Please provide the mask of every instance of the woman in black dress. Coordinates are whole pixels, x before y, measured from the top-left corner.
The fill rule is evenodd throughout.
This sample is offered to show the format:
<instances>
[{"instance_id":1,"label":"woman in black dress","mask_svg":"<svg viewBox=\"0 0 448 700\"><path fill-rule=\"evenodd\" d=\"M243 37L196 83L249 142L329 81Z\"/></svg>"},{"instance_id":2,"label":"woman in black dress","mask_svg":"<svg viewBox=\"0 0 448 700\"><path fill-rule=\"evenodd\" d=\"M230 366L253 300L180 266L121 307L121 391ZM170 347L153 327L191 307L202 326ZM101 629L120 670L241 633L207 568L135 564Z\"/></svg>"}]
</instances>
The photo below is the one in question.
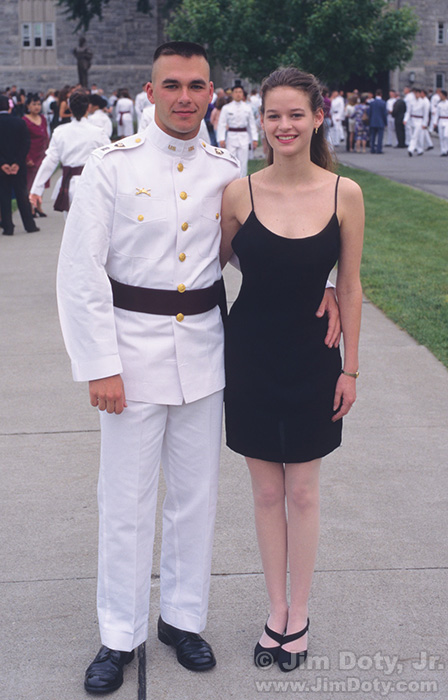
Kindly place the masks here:
<instances>
[{"instance_id":1,"label":"woman in black dress","mask_svg":"<svg viewBox=\"0 0 448 700\"><path fill-rule=\"evenodd\" d=\"M282 671L293 670L307 657L308 601L318 542L319 522L319 470L322 457L340 445L342 418L355 402L362 295L359 273L362 248L364 213L361 189L351 180L335 176L322 127L324 117L320 86L314 77L293 68L277 70L262 85L262 124L273 155L269 166L250 177L230 183L223 197L221 262L224 266L234 252L239 258L243 279L240 293L231 310L226 327L226 417L227 445L246 457L252 480L257 534L270 604L269 618L255 650L254 659L257 666L267 666L277 660ZM328 338L326 318L316 316L329 273L338 261L337 292L344 343L344 360L342 364L339 348ZM288 561L290 573L290 602L288 606L286 590Z\"/></svg>"}]
</instances>

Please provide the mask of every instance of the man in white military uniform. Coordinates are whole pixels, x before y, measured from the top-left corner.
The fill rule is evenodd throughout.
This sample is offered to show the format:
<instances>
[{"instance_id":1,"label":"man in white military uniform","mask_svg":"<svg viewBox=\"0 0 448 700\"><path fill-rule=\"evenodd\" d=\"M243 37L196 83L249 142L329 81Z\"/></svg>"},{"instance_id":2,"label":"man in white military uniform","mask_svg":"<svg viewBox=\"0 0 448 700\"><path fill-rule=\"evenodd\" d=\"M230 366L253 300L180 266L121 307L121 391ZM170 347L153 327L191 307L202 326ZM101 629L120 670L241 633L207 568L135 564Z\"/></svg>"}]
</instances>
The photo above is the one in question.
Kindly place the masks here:
<instances>
[{"instance_id":1,"label":"man in white military uniform","mask_svg":"<svg viewBox=\"0 0 448 700\"><path fill-rule=\"evenodd\" d=\"M448 107L447 90L440 90L440 99L437 104L436 113L434 124L438 129L440 148L440 155L444 157L448 156Z\"/></svg>"},{"instance_id":2,"label":"man in white military uniform","mask_svg":"<svg viewBox=\"0 0 448 700\"><path fill-rule=\"evenodd\" d=\"M175 646L180 663L193 670L204 670L216 665L211 647L197 634L206 624L222 421L223 359L223 325L218 304L222 283L219 259L221 198L224 187L239 175L236 158L201 141L196 134L213 92L204 49L181 43L164 45L156 53L148 96L156 105L155 119L145 132L96 151L86 165L65 228L58 270L58 300L63 334L72 362L74 380L90 382L91 403L100 409L102 441L99 486L100 538L98 585L98 616L103 647L85 674L85 689L95 694L116 690L123 681L123 666L131 660L135 648L146 639L159 465L162 460L168 490L164 505L161 568L161 613L159 639Z\"/></svg>"},{"instance_id":3,"label":"man in white military uniform","mask_svg":"<svg viewBox=\"0 0 448 700\"><path fill-rule=\"evenodd\" d=\"M241 81L236 81L232 91L232 101L222 107L218 123L217 136L219 144L222 148L226 147L234 155L238 158L241 167L240 176L244 178L247 174L247 168L250 142L252 141L254 151L258 144L258 133L252 109L250 105L245 102L245 92L241 85Z\"/></svg>"},{"instance_id":4,"label":"man in white military uniform","mask_svg":"<svg viewBox=\"0 0 448 700\"><path fill-rule=\"evenodd\" d=\"M408 154L411 158L416 151L418 156L423 155L424 131L427 127L429 114L429 100L426 104L423 99L422 92L419 88L413 88L412 93L413 97L407 101L407 110L403 121L405 125L410 123L411 127L411 138L408 147Z\"/></svg>"},{"instance_id":5,"label":"man in white military uniform","mask_svg":"<svg viewBox=\"0 0 448 700\"><path fill-rule=\"evenodd\" d=\"M342 91L333 91L331 98L331 103L330 114L332 121L332 126L330 132L331 139L333 146L339 146L341 142L345 140L344 133L343 123L345 115L345 105Z\"/></svg>"},{"instance_id":6,"label":"man in white military uniform","mask_svg":"<svg viewBox=\"0 0 448 700\"><path fill-rule=\"evenodd\" d=\"M137 119L138 131L142 130L140 125L143 113L145 108L149 107L151 103L149 101L146 90L146 83L142 85L142 90L135 98L135 112Z\"/></svg>"},{"instance_id":7,"label":"man in white military uniform","mask_svg":"<svg viewBox=\"0 0 448 700\"><path fill-rule=\"evenodd\" d=\"M175 647L178 661L189 670L204 671L216 665L211 646L198 634L206 625L217 489L224 385L223 326L218 304L222 287L219 258L221 197L224 187L239 175L239 164L231 154L202 142L197 132L213 92L205 50L199 45L173 41L156 49L148 95L155 104L155 118L146 131L95 151L85 167L65 228L58 270L58 301L63 334L72 363L74 380L89 382L91 404L99 408L101 421L101 461L98 492L100 521L98 588L98 617L103 646L86 671L84 687L90 693L108 693L122 686L124 666L133 658L135 648L147 638L150 587L159 466L162 461L168 492L164 503L160 583L159 640Z\"/></svg>"},{"instance_id":8,"label":"man in white military uniform","mask_svg":"<svg viewBox=\"0 0 448 700\"><path fill-rule=\"evenodd\" d=\"M395 120L392 113L393 111L393 107L397 99L396 92L393 90L389 90L389 98L386 103L387 119L387 137L386 141L385 146L389 146L396 147L398 142L396 133L395 128Z\"/></svg>"},{"instance_id":9,"label":"man in white military uniform","mask_svg":"<svg viewBox=\"0 0 448 700\"><path fill-rule=\"evenodd\" d=\"M55 201L54 208L58 211L67 212L73 199L77 184L84 166L93 150L111 142L102 129L88 121L87 114L89 107L89 95L81 88L70 95L69 104L74 117L70 123L59 125L53 134L44 159L41 164L30 189L30 201L33 207L40 207L42 203L42 197L45 185L60 163L62 167L62 174L57 182L52 196Z\"/></svg>"}]
</instances>

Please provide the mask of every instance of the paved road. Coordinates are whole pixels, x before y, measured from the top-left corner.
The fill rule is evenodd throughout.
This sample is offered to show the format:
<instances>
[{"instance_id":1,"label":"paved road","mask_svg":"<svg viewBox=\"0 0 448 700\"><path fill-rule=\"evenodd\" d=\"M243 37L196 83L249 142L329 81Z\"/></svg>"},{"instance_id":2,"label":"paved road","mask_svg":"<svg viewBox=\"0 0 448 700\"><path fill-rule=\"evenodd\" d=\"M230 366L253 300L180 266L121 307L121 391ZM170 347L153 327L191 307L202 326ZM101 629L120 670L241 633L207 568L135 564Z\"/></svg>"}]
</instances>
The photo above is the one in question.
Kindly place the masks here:
<instances>
[{"instance_id":1,"label":"paved road","mask_svg":"<svg viewBox=\"0 0 448 700\"><path fill-rule=\"evenodd\" d=\"M448 200L448 158L440 156L438 138L433 138L434 148L420 156L409 157L407 149L398 149L391 147L385 147L383 155L366 153L367 154L348 153L343 145L336 149L336 154L340 162L349 166L366 170L382 175L396 181L430 193Z\"/></svg>"},{"instance_id":2,"label":"paved road","mask_svg":"<svg viewBox=\"0 0 448 700\"><path fill-rule=\"evenodd\" d=\"M446 650L447 610L447 536L448 372L431 354L383 316L372 304L364 303L359 398L345 425L343 447L325 460L322 471L322 535L312 593L309 667L287 676L274 669L259 672L252 664L252 651L267 614L266 596L255 538L249 478L242 458L223 447L209 620L206 633L219 660L215 670L200 676L177 665L172 650L156 641L160 528L157 533L148 650L148 697L154 700L259 700L275 693L292 698L377 700L380 696L446 700L448 683ZM48 218L39 221L40 233L25 234L16 220L16 233L12 238L0 236L0 364L1 566L0 574L1 664L0 700L79 700L86 697L82 687L83 671L99 647L95 606L96 540L97 521L95 497L99 437L97 413L88 405L86 385L73 383L58 324L54 290L55 270L64 219L45 202ZM113 696L118 700L136 699L137 664L127 667L124 686ZM226 272L230 301L234 300L239 282L236 271ZM394 684L395 692L383 690L373 690L381 682ZM422 690L421 681L435 683L434 692ZM307 693L297 686L274 683L308 683Z\"/></svg>"}]
</instances>

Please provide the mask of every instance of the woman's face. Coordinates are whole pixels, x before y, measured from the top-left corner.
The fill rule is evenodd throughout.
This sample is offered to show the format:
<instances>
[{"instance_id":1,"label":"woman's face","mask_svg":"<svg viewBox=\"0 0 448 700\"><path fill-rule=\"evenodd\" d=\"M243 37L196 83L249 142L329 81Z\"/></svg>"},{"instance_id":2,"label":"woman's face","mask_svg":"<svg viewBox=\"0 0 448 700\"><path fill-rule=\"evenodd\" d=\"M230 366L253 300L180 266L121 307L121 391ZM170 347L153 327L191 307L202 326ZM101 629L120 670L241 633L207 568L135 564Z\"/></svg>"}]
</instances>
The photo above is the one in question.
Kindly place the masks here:
<instances>
[{"instance_id":1,"label":"woman's face","mask_svg":"<svg viewBox=\"0 0 448 700\"><path fill-rule=\"evenodd\" d=\"M40 100L38 101L33 101L29 103L28 108L30 114L34 115L38 115L41 111L41 102Z\"/></svg>"},{"instance_id":2,"label":"woman's face","mask_svg":"<svg viewBox=\"0 0 448 700\"><path fill-rule=\"evenodd\" d=\"M320 109L313 113L308 96L304 91L291 87L283 86L272 89L265 94L264 111L261 120L267 139L274 152L286 155L293 155L309 148L314 129L323 123L323 111Z\"/></svg>"}]
</instances>

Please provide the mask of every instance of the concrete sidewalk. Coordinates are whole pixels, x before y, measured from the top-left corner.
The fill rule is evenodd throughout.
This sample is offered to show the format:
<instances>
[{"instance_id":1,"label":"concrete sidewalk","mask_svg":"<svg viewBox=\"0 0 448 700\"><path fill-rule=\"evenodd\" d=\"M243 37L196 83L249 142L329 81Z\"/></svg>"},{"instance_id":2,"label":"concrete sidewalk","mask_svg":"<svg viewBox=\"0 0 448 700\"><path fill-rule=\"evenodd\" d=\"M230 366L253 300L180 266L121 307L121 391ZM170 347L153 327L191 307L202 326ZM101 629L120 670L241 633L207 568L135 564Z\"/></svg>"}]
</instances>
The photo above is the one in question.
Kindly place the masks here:
<instances>
[{"instance_id":1,"label":"concrete sidewalk","mask_svg":"<svg viewBox=\"0 0 448 700\"><path fill-rule=\"evenodd\" d=\"M431 354L383 316L372 304L364 303L358 402L345 423L343 447L325 460L322 469L322 535L311 600L309 666L285 675L277 669L257 670L252 663L253 648L267 617L267 601L254 531L250 483L244 460L223 447L209 619L205 636L212 643L219 665L202 676L179 667L171 650L156 639L160 526L157 534L148 653L148 697L154 700L256 700L279 692L286 697L328 699L397 697L446 700L448 689L446 645L447 614L447 464L448 372ZM0 614L2 622L0 700L79 700L85 697L82 674L100 646L95 609L97 519L95 494L99 453L98 413L88 405L87 386L73 383L58 324L54 289L56 264L64 219L45 202L48 218L38 220L41 232L25 235L17 221L14 237L0 236L1 402L0 406L1 530ZM112 696L118 700L137 698L137 661L127 667L124 686ZM226 273L230 301L237 295L238 274L232 270ZM426 163L426 156L407 162L407 167Z\"/></svg>"}]
</instances>

